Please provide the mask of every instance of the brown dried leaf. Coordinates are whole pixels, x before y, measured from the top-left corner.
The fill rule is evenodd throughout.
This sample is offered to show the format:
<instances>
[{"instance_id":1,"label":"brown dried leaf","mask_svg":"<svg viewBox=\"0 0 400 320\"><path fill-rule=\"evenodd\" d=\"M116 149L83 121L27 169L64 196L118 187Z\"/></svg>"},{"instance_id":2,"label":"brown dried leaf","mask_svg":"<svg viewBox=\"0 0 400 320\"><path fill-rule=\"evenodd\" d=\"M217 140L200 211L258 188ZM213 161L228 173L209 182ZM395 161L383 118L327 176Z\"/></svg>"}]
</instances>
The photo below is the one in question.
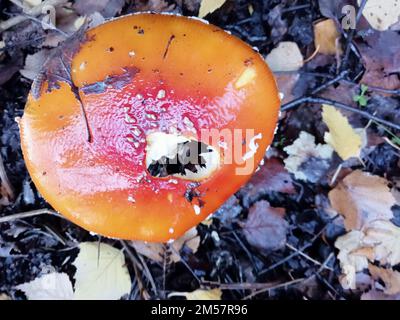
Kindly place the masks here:
<instances>
[{"instance_id":1,"label":"brown dried leaf","mask_svg":"<svg viewBox=\"0 0 400 320\"><path fill-rule=\"evenodd\" d=\"M260 189L271 191L291 194L295 193L295 191L290 174L285 168L282 162L276 158L265 159L264 165L260 166L260 170L255 173L251 179L249 183L253 184L254 188L258 190L258 192L262 192Z\"/></svg>"},{"instance_id":2,"label":"brown dried leaf","mask_svg":"<svg viewBox=\"0 0 400 320\"><path fill-rule=\"evenodd\" d=\"M361 81L363 83L368 86L375 86L387 89L396 89L400 88L400 80L397 73L400 73L400 36L397 32L391 31L386 31L382 32L374 32L372 35L365 38L366 42L359 42L357 45L363 58L366 70Z\"/></svg>"},{"instance_id":3,"label":"brown dried leaf","mask_svg":"<svg viewBox=\"0 0 400 320\"><path fill-rule=\"evenodd\" d=\"M337 28L335 21L332 19L327 19L314 24L315 46L318 50L319 53L330 55L335 55L341 52L341 48L338 45L338 39L340 38L340 34Z\"/></svg>"},{"instance_id":4,"label":"brown dried leaf","mask_svg":"<svg viewBox=\"0 0 400 320\"><path fill-rule=\"evenodd\" d=\"M248 217L245 223L242 224L244 234L249 244L261 250L261 252L266 253L280 249L284 247L286 243L286 235L288 227L288 223L284 218L285 212L285 208L277 208L271 207L268 201L262 200L253 205L250 209Z\"/></svg>"},{"instance_id":5,"label":"brown dried leaf","mask_svg":"<svg viewBox=\"0 0 400 320\"><path fill-rule=\"evenodd\" d=\"M384 282L385 286L385 288L384 293L388 295L393 295L400 294L400 272L389 269L381 268L370 264L368 268L372 276L375 280L379 280L380 279Z\"/></svg>"},{"instance_id":6,"label":"brown dried leaf","mask_svg":"<svg viewBox=\"0 0 400 320\"><path fill-rule=\"evenodd\" d=\"M382 264L388 264L394 266L400 263L400 228L395 225L389 221L383 220L379 220L371 223L365 231L365 237L363 241L366 246L374 246L374 260L378 261Z\"/></svg>"},{"instance_id":7,"label":"brown dried leaf","mask_svg":"<svg viewBox=\"0 0 400 320\"><path fill-rule=\"evenodd\" d=\"M371 222L379 219L388 220L393 218L393 213L390 208L395 204L395 200L387 185L388 183L386 179L363 172L357 169L340 182L336 188L329 192L329 198L332 206L336 211L344 216L346 230L360 229Z\"/></svg>"},{"instance_id":8,"label":"brown dried leaf","mask_svg":"<svg viewBox=\"0 0 400 320\"><path fill-rule=\"evenodd\" d=\"M290 102L299 96L295 95L294 96L293 90L296 84L300 77L301 76L297 73L275 73L275 79L276 79L279 90L283 95L282 104L284 104Z\"/></svg>"}]
</instances>

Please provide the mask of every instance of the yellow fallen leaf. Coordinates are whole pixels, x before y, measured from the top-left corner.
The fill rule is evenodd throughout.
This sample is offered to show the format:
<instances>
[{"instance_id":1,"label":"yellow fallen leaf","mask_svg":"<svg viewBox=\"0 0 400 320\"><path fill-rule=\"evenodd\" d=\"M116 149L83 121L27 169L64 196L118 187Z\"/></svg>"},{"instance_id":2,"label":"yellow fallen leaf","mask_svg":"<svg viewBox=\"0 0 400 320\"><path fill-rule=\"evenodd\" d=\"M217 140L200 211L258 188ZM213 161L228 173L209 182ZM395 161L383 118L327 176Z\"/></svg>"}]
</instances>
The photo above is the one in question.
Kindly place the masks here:
<instances>
[{"instance_id":1,"label":"yellow fallen leaf","mask_svg":"<svg viewBox=\"0 0 400 320\"><path fill-rule=\"evenodd\" d=\"M124 255L122 251L104 243L90 242L84 242L79 245L80 251L73 264L76 268L75 279L75 288L74 299L79 300L119 300L123 295L128 294L131 288L131 279L126 264Z\"/></svg>"},{"instance_id":2,"label":"yellow fallen leaf","mask_svg":"<svg viewBox=\"0 0 400 320\"><path fill-rule=\"evenodd\" d=\"M199 289L192 292L175 292L171 293L168 297L177 296L182 296L186 297L187 300L221 300L222 295L222 291L219 289L215 289L207 290Z\"/></svg>"},{"instance_id":3,"label":"yellow fallen leaf","mask_svg":"<svg viewBox=\"0 0 400 320\"><path fill-rule=\"evenodd\" d=\"M396 0L368 0L368 1L363 11L364 16L371 26L373 28L380 31L384 31L388 29L400 20L400 3ZM358 0L358 4L361 5L361 0Z\"/></svg>"},{"instance_id":4,"label":"yellow fallen leaf","mask_svg":"<svg viewBox=\"0 0 400 320\"><path fill-rule=\"evenodd\" d=\"M336 22L332 19L327 19L314 24L315 46L318 50L319 53L330 55L333 55L337 53L340 53L341 49L337 44L338 43L337 39L340 38L340 34L337 29Z\"/></svg>"},{"instance_id":5,"label":"yellow fallen leaf","mask_svg":"<svg viewBox=\"0 0 400 320\"><path fill-rule=\"evenodd\" d=\"M328 105L323 105L323 115L322 113L323 120L329 128L329 133L325 133L325 137L324 138L327 143L332 146L342 159L346 160L353 157L359 157L363 142L362 135L354 130L349 123L347 118L340 113L335 107Z\"/></svg>"},{"instance_id":6,"label":"yellow fallen leaf","mask_svg":"<svg viewBox=\"0 0 400 320\"><path fill-rule=\"evenodd\" d=\"M226 0L202 0L201 3L198 17L203 18L209 14L212 13L218 9L224 4Z\"/></svg>"}]
</instances>

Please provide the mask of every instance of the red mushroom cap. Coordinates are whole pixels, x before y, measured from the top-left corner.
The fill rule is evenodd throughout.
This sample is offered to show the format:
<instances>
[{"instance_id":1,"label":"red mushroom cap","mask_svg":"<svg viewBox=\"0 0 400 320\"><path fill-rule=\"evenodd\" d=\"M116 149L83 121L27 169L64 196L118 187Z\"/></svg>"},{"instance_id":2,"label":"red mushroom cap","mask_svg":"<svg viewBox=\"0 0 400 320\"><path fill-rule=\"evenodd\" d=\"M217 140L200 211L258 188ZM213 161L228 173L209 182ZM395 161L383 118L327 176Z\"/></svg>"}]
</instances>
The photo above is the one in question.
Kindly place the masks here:
<instances>
[{"instance_id":1,"label":"red mushroom cap","mask_svg":"<svg viewBox=\"0 0 400 320\"><path fill-rule=\"evenodd\" d=\"M274 78L261 56L244 42L216 27L191 18L147 13L122 17L103 24L66 41L59 51L45 66L43 71L33 85L20 125L23 154L30 174L40 193L58 211L83 228L110 237L161 242L176 238L206 218L246 182L257 167L272 140L277 121L280 103ZM204 149L204 158L212 154L214 163L205 166L159 165L157 161L174 142L179 148L194 145ZM216 139L209 139L204 132L210 132L222 134Z\"/></svg>"}]
</instances>

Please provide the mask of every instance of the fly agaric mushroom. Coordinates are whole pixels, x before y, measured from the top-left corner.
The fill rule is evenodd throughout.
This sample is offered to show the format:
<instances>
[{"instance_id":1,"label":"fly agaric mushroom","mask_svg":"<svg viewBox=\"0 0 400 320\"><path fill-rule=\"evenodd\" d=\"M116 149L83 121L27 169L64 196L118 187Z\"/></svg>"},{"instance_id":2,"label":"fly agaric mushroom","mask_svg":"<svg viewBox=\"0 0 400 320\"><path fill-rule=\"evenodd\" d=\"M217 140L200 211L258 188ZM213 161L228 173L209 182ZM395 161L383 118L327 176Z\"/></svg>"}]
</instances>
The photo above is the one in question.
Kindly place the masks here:
<instances>
[{"instance_id":1,"label":"fly agaric mushroom","mask_svg":"<svg viewBox=\"0 0 400 320\"><path fill-rule=\"evenodd\" d=\"M216 27L195 19L170 15L144 13L118 18L91 29L79 32L64 43L45 65L32 87L20 125L22 148L27 167L38 190L55 209L72 221L90 231L110 237L162 242L177 238L190 228L198 224L214 211L246 182L254 171L272 140L279 112L279 96L273 76L261 56L244 42ZM210 132L220 134L217 140L201 133ZM249 162L256 164L248 170L240 171ZM192 162L194 153L197 163ZM240 157L233 157L239 151ZM190 156L191 161L183 161Z\"/></svg>"}]
</instances>

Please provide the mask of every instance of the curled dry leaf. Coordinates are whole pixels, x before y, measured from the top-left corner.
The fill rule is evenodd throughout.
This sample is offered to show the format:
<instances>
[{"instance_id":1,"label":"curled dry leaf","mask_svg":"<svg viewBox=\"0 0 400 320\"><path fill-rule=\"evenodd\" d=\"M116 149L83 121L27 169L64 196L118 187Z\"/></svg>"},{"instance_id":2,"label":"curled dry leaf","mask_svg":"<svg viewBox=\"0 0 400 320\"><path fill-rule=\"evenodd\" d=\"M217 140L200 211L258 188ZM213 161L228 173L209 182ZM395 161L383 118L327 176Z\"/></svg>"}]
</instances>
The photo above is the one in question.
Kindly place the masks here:
<instances>
[{"instance_id":1,"label":"curled dry leaf","mask_svg":"<svg viewBox=\"0 0 400 320\"><path fill-rule=\"evenodd\" d=\"M333 150L330 145L315 144L315 137L304 131L300 132L299 138L294 141L292 145L285 147L284 151L290 156L284 160L285 166L288 171L294 174L295 178L301 180L306 181L317 182L325 173L329 166L329 161L332 156Z\"/></svg>"},{"instance_id":2,"label":"curled dry leaf","mask_svg":"<svg viewBox=\"0 0 400 320\"><path fill-rule=\"evenodd\" d=\"M393 213L391 208L395 203L395 199L389 189L387 180L378 176L371 175L360 170L356 170L343 179L337 186L337 187L329 192L329 198L332 206L336 211L344 216L346 230L360 229L375 220L389 220L393 218Z\"/></svg>"},{"instance_id":3,"label":"curled dry leaf","mask_svg":"<svg viewBox=\"0 0 400 320\"><path fill-rule=\"evenodd\" d=\"M222 293L221 289L217 289L205 290L199 289L192 292L175 292L171 293L168 297L178 296L182 296L186 297L187 300L221 300L222 294Z\"/></svg>"},{"instance_id":4,"label":"curled dry leaf","mask_svg":"<svg viewBox=\"0 0 400 320\"><path fill-rule=\"evenodd\" d=\"M194 253L196 253L200 244L200 236L198 236L197 229L194 227L189 230L181 237L174 241L171 245L174 249L169 257L170 261L175 262L180 261L181 257L175 253L179 252L184 246L189 248ZM157 243L138 241L130 241L130 243L135 249L139 253L152 260L157 262L162 263L168 247L162 243Z\"/></svg>"},{"instance_id":5,"label":"curled dry leaf","mask_svg":"<svg viewBox=\"0 0 400 320\"><path fill-rule=\"evenodd\" d=\"M338 256L342 270L341 284L345 288L355 289L355 279L356 273L368 267L368 261L372 263L376 261L383 265L395 266L400 263L400 228L396 226L389 221L383 220L378 220L370 223L367 227L360 231L354 230L338 238L334 245L340 250Z\"/></svg>"},{"instance_id":6,"label":"curled dry leaf","mask_svg":"<svg viewBox=\"0 0 400 320\"><path fill-rule=\"evenodd\" d=\"M50 273L41 276L29 282L22 284L18 285L16 288L24 292L29 300L73 300L73 289L72 284L67 274L63 273Z\"/></svg>"},{"instance_id":7,"label":"curled dry leaf","mask_svg":"<svg viewBox=\"0 0 400 320\"><path fill-rule=\"evenodd\" d=\"M399 0L368 0L368 1L363 11L363 15L369 23L371 27L377 30L382 31L388 30L391 26L399 22L400 18L400 4ZM360 5L362 1L358 0L358 4Z\"/></svg>"},{"instance_id":8,"label":"curled dry leaf","mask_svg":"<svg viewBox=\"0 0 400 320\"><path fill-rule=\"evenodd\" d=\"M321 21L314 24L315 46L318 50L319 53L330 55L335 55L341 53L341 49L339 45L338 39L340 38L340 34L337 28L335 21L332 19L327 19L322 21Z\"/></svg>"},{"instance_id":9,"label":"curled dry leaf","mask_svg":"<svg viewBox=\"0 0 400 320\"><path fill-rule=\"evenodd\" d=\"M329 132L325 133L324 139L328 144L332 146L342 159L345 160L355 157L359 157L363 144L363 137L365 134L363 129L359 130L353 129L349 123L347 117L343 116L335 107L328 105L323 105L323 111L322 115L324 123L329 127Z\"/></svg>"},{"instance_id":10,"label":"curled dry leaf","mask_svg":"<svg viewBox=\"0 0 400 320\"><path fill-rule=\"evenodd\" d=\"M382 280L385 285L385 288L384 293L388 295L395 295L400 294L400 272L390 269L381 268L370 264L368 268L371 275L375 280Z\"/></svg>"},{"instance_id":11,"label":"curled dry leaf","mask_svg":"<svg viewBox=\"0 0 400 320\"><path fill-rule=\"evenodd\" d=\"M125 257L121 250L116 249L107 244L94 242L84 242L79 245L80 251L76 259L73 264L76 268L75 279L75 290L74 299L81 300L118 300L124 295L129 293L131 288L131 279L125 261Z\"/></svg>"},{"instance_id":12,"label":"curled dry leaf","mask_svg":"<svg viewBox=\"0 0 400 320\"><path fill-rule=\"evenodd\" d=\"M335 243L335 247L339 249L339 252L337 257L340 262L340 265L342 269L342 275L339 280L343 288L348 289L354 289L356 286L356 273L368 267L368 260L366 256L358 254L357 250L362 246L362 241L364 234L360 231L354 230L338 238Z\"/></svg>"},{"instance_id":13,"label":"curled dry leaf","mask_svg":"<svg viewBox=\"0 0 400 320\"><path fill-rule=\"evenodd\" d=\"M25 65L24 68L19 72L26 78L32 80L34 80L37 76L41 70L44 64L48 58L50 54L50 50L42 49L44 50L41 50L36 53L29 55L28 54L25 61Z\"/></svg>"},{"instance_id":14,"label":"curled dry leaf","mask_svg":"<svg viewBox=\"0 0 400 320\"><path fill-rule=\"evenodd\" d=\"M272 251L282 249L286 243L286 235L288 227L288 223L284 218L285 212L285 208L277 208L271 207L268 201L263 200L256 203L250 208L247 220L242 225L244 234L249 244L257 248L266 254Z\"/></svg>"},{"instance_id":15,"label":"curled dry leaf","mask_svg":"<svg viewBox=\"0 0 400 320\"><path fill-rule=\"evenodd\" d=\"M389 221L383 220L379 220L371 223L365 231L365 237L363 241L365 245L374 247L374 260L378 261L382 264L388 264L394 266L400 263L400 228L395 225Z\"/></svg>"},{"instance_id":16,"label":"curled dry leaf","mask_svg":"<svg viewBox=\"0 0 400 320\"><path fill-rule=\"evenodd\" d=\"M268 54L265 59L272 71L277 72L281 72L296 71L300 69L303 65L304 61L303 62L303 57L298 46L296 42L280 42L277 47Z\"/></svg>"},{"instance_id":17,"label":"curled dry leaf","mask_svg":"<svg viewBox=\"0 0 400 320\"><path fill-rule=\"evenodd\" d=\"M221 7L226 1L227 0L202 0L201 3L198 17L203 18L209 14L212 13Z\"/></svg>"}]
</instances>

